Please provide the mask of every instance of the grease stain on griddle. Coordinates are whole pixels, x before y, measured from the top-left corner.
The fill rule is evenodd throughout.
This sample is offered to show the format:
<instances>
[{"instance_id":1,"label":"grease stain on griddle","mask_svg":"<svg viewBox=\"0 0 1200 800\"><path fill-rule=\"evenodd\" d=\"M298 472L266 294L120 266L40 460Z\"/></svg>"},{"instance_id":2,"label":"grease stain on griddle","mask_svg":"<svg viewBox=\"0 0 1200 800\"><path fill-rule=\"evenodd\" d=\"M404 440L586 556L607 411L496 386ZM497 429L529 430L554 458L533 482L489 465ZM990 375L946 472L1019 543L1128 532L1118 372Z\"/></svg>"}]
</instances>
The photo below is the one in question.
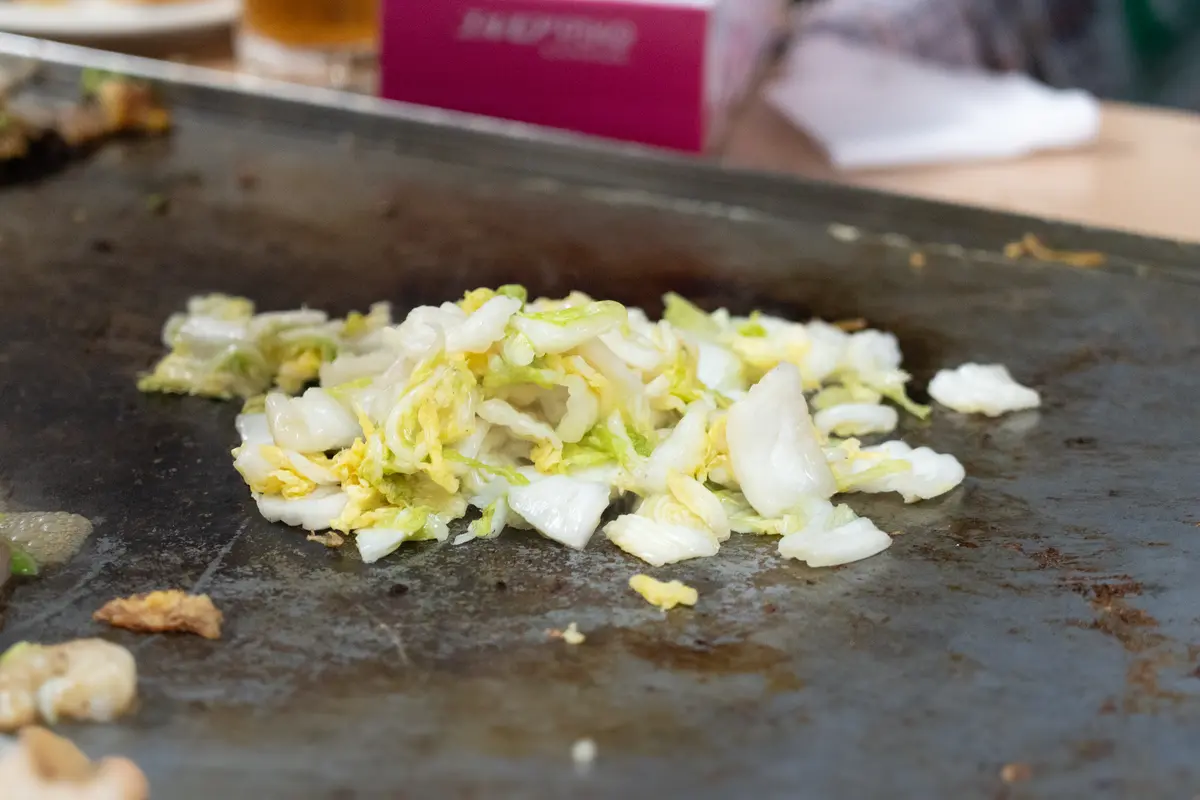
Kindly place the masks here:
<instances>
[{"instance_id":1,"label":"grease stain on griddle","mask_svg":"<svg viewBox=\"0 0 1200 800\"><path fill-rule=\"evenodd\" d=\"M1126 713L1155 713L1167 704L1177 704L1188 699L1188 695L1163 689L1159 680L1160 671L1171 663L1170 655L1159 654L1137 657L1131 663L1126 674L1126 684L1127 690L1122 702L1122 710Z\"/></svg>"},{"instance_id":2,"label":"grease stain on griddle","mask_svg":"<svg viewBox=\"0 0 1200 800\"><path fill-rule=\"evenodd\" d=\"M699 753L719 747L724 732L681 724L681 706L695 704L734 717L759 713L770 695L796 692L804 688L788 652L748 639L672 635L662 624L635 628L598 628L589 631L587 644L570 650L548 646L542 641L503 647L485 646L431 660L414 658L408 665L385 657L344 664L316 664L305 674L288 677L289 697L253 711L220 698L202 705L188 704L188 712L198 729L236 745L258 746L268 730L274 748L305 742L309 732L301 725L279 729L276 718L291 701L302 702L319 718L326 714L352 719L361 714L407 714L426 726L431 738L420 737L410 745L420 752L459 752L513 758L560 753L563 741L583 735L596 736L604 752L651 756L687 746ZM614 681L626 689L615 696L609 693Z\"/></svg>"},{"instance_id":3,"label":"grease stain on griddle","mask_svg":"<svg viewBox=\"0 0 1200 800\"><path fill-rule=\"evenodd\" d=\"M1042 550L1032 552L1027 554L1038 566L1039 570L1052 569L1060 569L1071 566L1075 566L1076 558L1063 554L1057 547L1048 547Z\"/></svg>"},{"instance_id":4,"label":"grease stain on griddle","mask_svg":"<svg viewBox=\"0 0 1200 800\"><path fill-rule=\"evenodd\" d=\"M758 675L763 677L769 692L797 691L805 686L789 666L789 656L776 648L746 640L714 643L699 638L688 643L665 640L656 632L643 633L630 631L622 635L622 645L634 656L664 669L693 674L700 680L718 676L737 675Z\"/></svg>"}]
</instances>

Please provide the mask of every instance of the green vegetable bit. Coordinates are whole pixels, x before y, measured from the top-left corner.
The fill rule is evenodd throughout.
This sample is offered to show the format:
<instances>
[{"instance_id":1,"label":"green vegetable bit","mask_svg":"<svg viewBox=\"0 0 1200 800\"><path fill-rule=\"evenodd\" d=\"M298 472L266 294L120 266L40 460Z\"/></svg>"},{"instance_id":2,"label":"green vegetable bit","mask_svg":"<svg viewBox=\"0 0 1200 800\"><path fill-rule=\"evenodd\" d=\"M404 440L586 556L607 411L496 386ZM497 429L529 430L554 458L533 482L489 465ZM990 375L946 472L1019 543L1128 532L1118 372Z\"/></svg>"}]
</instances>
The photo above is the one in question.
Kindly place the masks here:
<instances>
[{"instance_id":1,"label":"green vegetable bit","mask_svg":"<svg viewBox=\"0 0 1200 800\"><path fill-rule=\"evenodd\" d=\"M33 577L39 575L39 569L34 559L27 553L10 544L10 571L12 575L23 577Z\"/></svg>"}]
</instances>

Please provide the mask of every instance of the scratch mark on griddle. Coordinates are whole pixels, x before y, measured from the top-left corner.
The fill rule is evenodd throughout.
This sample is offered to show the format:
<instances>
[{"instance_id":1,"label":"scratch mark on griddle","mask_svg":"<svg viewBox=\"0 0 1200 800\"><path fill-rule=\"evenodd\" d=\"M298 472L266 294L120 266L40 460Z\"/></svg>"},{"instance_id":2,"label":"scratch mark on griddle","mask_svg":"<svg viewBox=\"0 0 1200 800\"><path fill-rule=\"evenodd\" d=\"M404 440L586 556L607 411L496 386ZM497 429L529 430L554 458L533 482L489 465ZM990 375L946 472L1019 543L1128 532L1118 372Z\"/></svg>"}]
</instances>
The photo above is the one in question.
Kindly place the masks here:
<instances>
[{"instance_id":1,"label":"scratch mark on griddle","mask_svg":"<svg viewBox=\"0 0 1200 800\"><path fill-rule=\"evenodd\" d=\"M212 577L220 567L224 559L228 555L249 526L250 520L246 518L234 535L221 549L208 564L203 572L193 585L190 591L191 594L196 594Z\"/></svg>"},{"instance_id":2,"label":"scratch mark on griddle","mask_svg":"<svg viewBox=\"0 0 1200 800\"><path fill-rule=\"evenodd\" d=\"M358 604L359 609L376 624L394 644L400 657L401 663L405 666L409 666L411 663L403 643L403 640L398 626L393 627L386 624L373 613L364 604Z\"/></svg>"},{"instance_id":3,"label":"scratch mark on griddle","mask_svg":"<svg viewBox=\"0 0 1200 800\"><path fill-rule=\"evenodd\" d=\"M85 587L98 577L105 567L118 560L123 553L114 554L114 557L98 559L76 583L59 597L58 601L28 620L20 622L13 627L13 631L22 632L47 621L62 611L73 606L86 594Z\"/></svg>"}]
</instances>

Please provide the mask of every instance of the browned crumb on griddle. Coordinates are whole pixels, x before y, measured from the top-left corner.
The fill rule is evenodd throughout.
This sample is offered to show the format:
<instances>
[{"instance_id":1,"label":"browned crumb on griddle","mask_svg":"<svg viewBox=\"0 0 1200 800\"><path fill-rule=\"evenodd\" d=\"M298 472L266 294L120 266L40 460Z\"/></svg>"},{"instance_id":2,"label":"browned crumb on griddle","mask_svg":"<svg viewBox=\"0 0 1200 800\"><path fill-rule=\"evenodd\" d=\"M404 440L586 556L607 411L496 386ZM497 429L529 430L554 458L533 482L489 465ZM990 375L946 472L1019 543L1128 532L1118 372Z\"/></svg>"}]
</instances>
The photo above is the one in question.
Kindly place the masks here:
<instances>
[{"instance_id":1,"label":"browned crumb on griddle","mask_svg":"<svg viewBox=\"0 0 1200 800\"><path fill-rule=\"evenodd\" d=\"M1114 600L1133 595L1140 595L1143 590L1142 584L1127 575L1120 575L1104 581L1072 581L1067 584L1073 591L1085 597L1091 597L1102 606L1109 604Z\"/></svg>"},{"instance_id":2,"label":"browned crumb on griddle","mask_svg":"<svg viewBox=\"0 0 1200 800\"><path fill-rule=\"evenodd\" d=\"M1026 763L1017 762L1004 765L1000 772L1001 779L1006 783L1010 784L1029 780L1032 776L1032 768Z\"/></svg>"},{"instance_id":3,"label":"browned crumb on griddle","mask_svg":"<svg viewBox=\"0 0 1200 800\"><path fill-rule=\"evenodd\" d=\"M109 758L93 763L71 742L40 727L29 727L22 730L15 744L0 751L0 785L3 789L3 796L23 798L52 797L61 800L146 800L149 796L148 782L140 769L129 760L121 758Z\"/></svg>"},{"instance_id":4,"label":"browned crumb on griddle","mask_svg":"<svg viewBox=\"0 0 1200 800\"><path fill-rule=\"evenodd\" d=\"M1057 250L1049 247L1043 243L1034 234L1026 234L1021 240L1007 244L1004 249L1004 256L1013 260L1026 257L1042 261L1060 263L1081 268L1093 268L1103 265L1107 260L1105 254L1094 251L1077 251Z\"/></svg>"},{"instance_id":5,"label":"browned crumb on griddle","mask_svg":"<svg viewBox=\"0 0 1200 800\"><path fill-rule=\"evenodd\" d=\"M215 606L208 595L190 595L180 590L158 591L112 600L92 616L96 621L105 622L113 626L139 632L180 632L193 633L214 641L220 638L223 615Z\"/></svg>"},{"instance_id":6,"label":"browned crumb on griddle","mask_svg":"<svg viewBox=\"0 0 1200 800\"><path fill-rule=\"evenodd\" d=\"M851 333L867 329L868 323L864 318L857 318L834 321L834 326L846 332Z\"/></svg>"},{"instance_id":7,"label":"browned crumb on griddle","mask_svg":"<svg viewBox=\"0 0 1200 800\"><path fill-rule=\"evenodd\" d=\"M321 534L311 533L305 538L309 541L316 542L322 544L326 547L332 549L338 548L344 545L345 539L341 534L331 531Z\"/></svg>"},{"instance_id":8,"label":"browned crumb on griddle","mask_svg":"<svg viewBox=\"0 0 1200 800\"><path fill-rule=\"evenodd\" d=\"M147 82L116 76L106 76L96 81L90 88L91 97L103 115L108 132L115 134L132 133L156 135L167 132L171 126L171 116L165 107L159 103L154 87Z\"/></svg>"},{"instance_id":9,"label":"browned crumb on griddle","mask_svg":"<svg viewBox=\"0 0 1200 800\"><path fill-rule=\"evenodd\" d=\"M1038 569L1058 569L1069 565L1074 559L1064 555L1061 551L1054 547L1049 547L1043 550L1033 552L1028 555L1038 564Z\"/></svg>"},{"instance_id":10,"label":"browned crumb on griddle","mask_svg":"<svg viewBox=\"0 0 1200 800\"><path fill-rule=\"evenodd\" d=\"M144 81L103 73L84 72L84 100L57 113L49 126L71 147L82 147L100 142L110 137L130 134L155 136L168 132L171 126L170 113L160 102L153 86Z\"/></svg>"},{"instance_id":11,"label":"browned crumb on griddle","mask_svg":"<svg viewBox=\"0 0 1200 800\"><path fill-rule=\"evenodd\" d=\"M0 101L0 161L13 160L25 157L29 152L31 134L28 124L23 120L11 114L5 109L2 101Z\"/></svg>"}]
</instances>

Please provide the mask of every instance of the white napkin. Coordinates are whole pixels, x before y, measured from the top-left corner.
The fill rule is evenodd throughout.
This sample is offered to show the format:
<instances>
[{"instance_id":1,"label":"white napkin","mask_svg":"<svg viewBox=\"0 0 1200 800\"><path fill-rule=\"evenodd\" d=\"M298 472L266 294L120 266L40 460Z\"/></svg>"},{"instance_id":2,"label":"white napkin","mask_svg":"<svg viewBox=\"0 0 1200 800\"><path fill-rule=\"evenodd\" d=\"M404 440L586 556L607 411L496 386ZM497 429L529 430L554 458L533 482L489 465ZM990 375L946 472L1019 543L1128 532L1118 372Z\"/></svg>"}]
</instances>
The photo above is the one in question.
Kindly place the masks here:
<instances>
[{"instance_id":1,"label":"white napkin","mask_svg":"<svg viewBox=\"0 0 1200 800\"><path fill-rule=\"evenodd\" d=\"M1052 89L1020 74L995 74L972 70L957 70L916 60L906 55L876 50L827 35L801 37L790 49L782 74L767 90L768 101L794 124L814 137L825 149L833 165L846 170L1009 158L1042 149L1075 147L1093 141L1099 133L1100 105L1094 97L1082 91Z\"/></svg>"}]
</instances>

